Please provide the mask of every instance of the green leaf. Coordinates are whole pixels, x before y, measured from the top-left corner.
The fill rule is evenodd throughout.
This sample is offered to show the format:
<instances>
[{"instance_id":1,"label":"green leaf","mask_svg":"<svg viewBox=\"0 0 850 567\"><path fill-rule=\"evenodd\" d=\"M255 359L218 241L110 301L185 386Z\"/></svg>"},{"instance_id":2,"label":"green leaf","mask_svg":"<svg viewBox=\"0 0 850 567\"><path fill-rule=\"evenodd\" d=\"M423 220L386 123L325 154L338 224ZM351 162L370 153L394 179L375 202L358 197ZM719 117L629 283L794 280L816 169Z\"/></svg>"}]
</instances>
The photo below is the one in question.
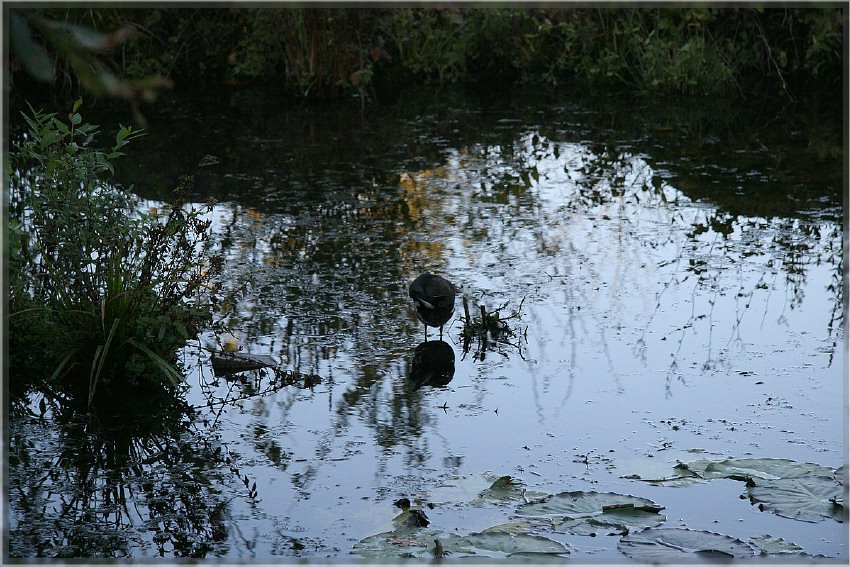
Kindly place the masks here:
<instances>
[{"instance_id":1,"label":"green leaf","mask_svg":"<svg viewBox=\"0 0 850 567\"><path fill-rule=\"evenodd\" d=\"M843 494L842 486L831 476L807 476L796 478L784 478L772 480L758 480L756 485L749 487L748 491L751 501L758 503L761 509L772 512L780 516L808 522L818 522L828 518L843 522L844 510L841 499Z\"/></svg>"},{"instance_id":2,"label":"green leaf","mask_svg":"<svg viewBox=\"0 0 850 567\"><path fill-rule=\"evenodd\" d=\"M518 516L547 517L556 520L556 531L584 535L592 535L605 530L623 532L657 526L667 518L657 512L664 509L648 499L614 493L604 493L576 491L556 494L541 502L529 503L519 507L517 511Z\"/></svg>"},{"instance_id":3,"label":"green leaf","mask_svg":"<svg viewBox=\"0 0 850 567\"><path fill-rule=\"evenodd\" d=\"M85 124L77 128L77 132L81 134L88 134L93 132L96 131L99 126L91 124Z\"/></svg>"},{"instance_id":4,"label":"green leaf","mask_svg":"<svg viewBox=\"0 0 850 567\"><path fill-rule=\"evenodd\" d=\"M482 533L497 532L501 532L514 535L527 534L534 531L539 530L551 529L552 524L549 520L523 519L496 525L485 529Z\"/></svg>"},{"instance_id":5,"label":"green leaf","mask_svg":"<svg viewBox=\"0 0 850 567\"><path fill-rule=\"evenodd\" d=\"M547 558L557 558L569 553L570 549L563 544L544 537L525 534L515 535L502 531L487 531L466 536L427 530L412 530L407 528L368 537L355 544L352 550L353 554L372 559L386 559L407 558L434 559L434 539L439 539L446 557L451 559L479 557L483 558L500 559L507 557L534 557L535 561Z\"/></svg>"},{"instance_id":6,"label":"green leaf","mask_svg":"<svg viewBox=\"0 0 850 567\"><path fill-rule=\"evenodd\" d=\"M73 349L68 351L54 370L50 377L48 381L53 383L59 376L71 360L77 353L77 349Z\"/></svg>"},{"instance_id":7,"label":"green leaf","mask_svg":"<svg viewBox=\"0 0 850 567\"><path fill-rule=\"evenodd\" d=\"M147 355L150 361L154 363L160 370L166 378L168 378L173 387L177 387L184 379L183 375L171 364L153 351L141 342L133 339L128 339L127 342Z\"/></svg>"},{"instance_id":8,"label":"green leaf","mask_svg":"<svg viewBox=\"0 0 850 567\"><path fill-rule=\"evenodd\" d=\"M781 538L765 534L761 536L754 536L749 538L749 542L760 550L764 554L793 554L802 552L803 548L793 543L787 541Z\"/></svg>"},{"instance_id":9,"label":"green leaf","mask_svg":"<svg viewBox=\"0 0 850 567\"><path fill-rule=\"evenodd\" d=\"M560 555L569 553L569 549L563 544L545 537L526 534L515 535L506 532L486 531L481 533L475 533L465 537L466 542L481 550L497 552L509 556L532 556L542 554Z\"/></svg>"},{"instance_id":10,"label":"green leaf","mask_svg":"<svg viewBox=\"0 0 850 567\"><path fill-rule=\"evenodd\" d=\"M82 97L78 97L76 101L74 103L72 109L72 113L76 113L82 104L83 100Z\"/></svg>"},{"instance_id":11,"label":"green leaf","mask_svg":"<svg viewBox=\"0 0 850 567\"><path fill-rule=\"evenodd\" d=\"M755 555L752 549L746 542L724 535L705 531L699 531L682 528L650 528L645 530L623 536L618 543L618 549L630 558L643 563L672 563L712 558L722 559L745 558Z\"/></svg>"},{"instance_id":12,"label":"green leaf","mask_svg":"<svg viewBox=\"0 0 850 567\"><path fill-rule=\"evenodd\" d=\"M45 49L33 39L29 26L25 18L11 11L9 20L10 26L9 30L12 50L20 59L23 66L34 78L42 82L49 82L53 80L54 72L53 62Z\"/></svg>"},{"instance_id":13,"label":"green leaf","mask_svg":"<svg viewBox=\"0 0 850 567\"><path fill-rule=\"evenodd\" d=\"M41 137L40 144L41 148L47 148L51 144L55 142L59 137L59 132L53 130L49 131L45 131Z\"/></svg>"},{"instance_id":14,"label":"green leaf","mask_svg":"<svg viewBox=\"0 0 850 567\"><path fill-rule=\"evenodd\" d=\"M88 398L88 404L91 405L92 400L106 361L110 352L111 343L114 337L120 321L118 319L114 319L104 345L98 346L93 363L97 362L95 368L94 364L90 375L90 384Z\"/></svg>"},{"instance_id":15,"label":"green leaf","mask_svg":"<svg viewBox=\"0 0 850 567\"><path fill-rule=\"evenodd\" d=\"M614 509L629 506L655 512L663 509L649 499L614 493L599 493L592 491L575 491L559 493L551 496L542 502L526 504L518 508L517 514L527 516L566 516L575 518L595 515L603 513L607 509Z\"/></svg>"},{"instance_id":16,"label":"green leaf","mask_svg":"<svg viewBox=\"0 0 850 567\"><path fill-rule=\"evenodd\" d=\"M414 530L408 529L401 529L396 531L386 532L367 537L355 544L352 549L351 553L365 558L377 559L416 558L424 559L433 558L434 539L440 538L445 551L450 551L447 549L448 539L452 539L453 544L458 543L459 537L448 533L448 538L437 531Z\"/></svg>"},{"instance_id":17,"label":"green leaf","mask_svg":"<svg viewBox=\"0 0 850 567\"><path fill-rule=\"evenodd\" d=\"M735 478L764 479L796 478L813 475L833 475L833 469L812 463L800 463L792 460L771 458L755 459L728 459L721 461L701 460L688 463L681 463L675 467L680 470L686 470L704 479L711 479L735 477Z\"/></svg>"}]
</instances>

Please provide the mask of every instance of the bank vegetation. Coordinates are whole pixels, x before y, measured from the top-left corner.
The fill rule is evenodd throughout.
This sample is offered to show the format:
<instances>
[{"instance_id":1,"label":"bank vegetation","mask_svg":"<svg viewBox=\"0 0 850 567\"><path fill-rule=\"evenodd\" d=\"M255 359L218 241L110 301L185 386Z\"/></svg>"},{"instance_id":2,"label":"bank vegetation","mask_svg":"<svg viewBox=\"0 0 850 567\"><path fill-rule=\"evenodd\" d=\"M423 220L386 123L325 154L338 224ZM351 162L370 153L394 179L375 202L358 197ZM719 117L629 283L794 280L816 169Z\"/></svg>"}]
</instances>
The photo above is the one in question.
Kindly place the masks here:
<instances>
[{"instance_id":1,"label":"bank vegetation","mask_svg":"<svg viewBox=\"0 0 850 567\"><path fill-rule=\"evenodd\" d=\"M778 7L688 5L672 7L578 7L566 4L508 8L493 6L450 4L440 7L400 7L378 4L344 8L280 6L240 7L64 7L12 11L10 62L12 83L37 78L70 91L77 83L88 89L138 102L173 84L274 84L304 98L355 95L365 98L410 84L484 82L557 84L576 80L586 85L655 94L790 97L819 86L841 90L843 68L845 9L834 5Z\"/></svg>"}]
</instances>

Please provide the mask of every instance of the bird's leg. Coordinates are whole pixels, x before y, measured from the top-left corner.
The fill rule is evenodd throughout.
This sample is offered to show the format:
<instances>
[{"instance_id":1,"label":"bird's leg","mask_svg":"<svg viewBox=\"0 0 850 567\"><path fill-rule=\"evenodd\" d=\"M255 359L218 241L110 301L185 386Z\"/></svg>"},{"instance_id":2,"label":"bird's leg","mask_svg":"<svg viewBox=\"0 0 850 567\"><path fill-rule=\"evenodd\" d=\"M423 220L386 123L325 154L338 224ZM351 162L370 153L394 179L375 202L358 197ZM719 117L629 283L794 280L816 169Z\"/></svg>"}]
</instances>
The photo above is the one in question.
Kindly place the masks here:
<instances>
[{"instance_id":1,"label":"bird's leg","mask_svg":"<svg viewBox=\"0 0 850 567\"><path fill-rule=\"evenodd\" d=\"M442 339L443 326L441 324L440 329L440 334L439 336L441 341Z\"/></svg>"},{"instance_id":2,"label":"bird's leg","mask_svg":"<svg viewBox=\"0 0 850 567\"><path fill-rule=\"evenodd\" d=\"M424 324L425 332L425 340L427 343L427 324Z\"/></svg>"}]
</instances>

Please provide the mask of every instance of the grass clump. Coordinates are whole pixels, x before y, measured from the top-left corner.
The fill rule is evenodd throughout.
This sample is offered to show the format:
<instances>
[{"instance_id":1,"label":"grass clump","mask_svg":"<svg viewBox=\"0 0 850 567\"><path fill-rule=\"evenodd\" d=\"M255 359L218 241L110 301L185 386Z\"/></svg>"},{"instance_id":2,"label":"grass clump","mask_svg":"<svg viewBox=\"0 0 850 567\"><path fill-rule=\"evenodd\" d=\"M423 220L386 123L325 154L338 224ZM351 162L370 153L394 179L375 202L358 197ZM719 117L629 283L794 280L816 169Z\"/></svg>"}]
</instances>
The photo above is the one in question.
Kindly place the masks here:
<instances>
[{"instance_id":1,"label":"grass clump","mask_svg":"<svg viewBox=\"0 0 850 567\"><path fill-rule=\"evenodd\" d=\"M9 213L7 252L9 271L9 381L16 385L40 382L88 403L132 397L141 392L161 394L176 391L184 378L176 366L176 352L210 316L195 300L216 272L219 263L205 258L210 225L201 212L185 203L193 177L184 177L167 214L142 212L132 194L108 183L107 176L113 172L112 160L123 156L123 147L144 133L121 125L109 150L98 150L93 144L100 127L85 123L78 112L82 101L78 99L66 119L31 109L25 116L29 129L11 149L9 173Z\"/></svg>"}]
</instances>

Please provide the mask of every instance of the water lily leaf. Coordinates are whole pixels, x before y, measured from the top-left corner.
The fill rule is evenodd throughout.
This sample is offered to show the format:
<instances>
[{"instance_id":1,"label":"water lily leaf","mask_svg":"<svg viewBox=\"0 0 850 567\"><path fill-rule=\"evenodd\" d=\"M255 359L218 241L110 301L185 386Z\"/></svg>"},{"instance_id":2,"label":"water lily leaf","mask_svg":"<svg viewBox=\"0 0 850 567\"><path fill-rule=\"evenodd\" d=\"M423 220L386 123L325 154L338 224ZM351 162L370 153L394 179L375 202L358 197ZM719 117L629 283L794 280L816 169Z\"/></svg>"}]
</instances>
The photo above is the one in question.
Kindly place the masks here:
<instances>
[{"instance_id":1,"label":"water lily leaf","mask_svg":"<svg viewBox=\"0 0 850 567\"><path fill-rule=\"evenodd\" d=\"M802 552L803 548L793 543L787 541L781 538L766 534L759 536L754 536L749 538L749 542L758 548L764 554L794 554Z\"/></svg>"},{"instance_id":2,"label":"water lily leaf","mask_svg":"<svg viewBox=\"0 0 850 567\"><path fill-rule=\"evenodd\" d=\"M510 556L524 556L544 554L552 554L557 555L569 553L569 549L563 544L545 537L526 534L515 535L502 531L487 531L471 534L464 538L468 543L480 550L496 552Z\"/></svg>"},{"instance_id":3,"label":"water lily leaf","mask_svg":"<svg viewBox=\"0 0 850 567\"><path fill-rule=\"evenodd\" d=\"M770 511L780 516L810 522L818 522L830 517L842 523L844 512L842 486L831 476L810 476L808 477L768 480L761 480L754 486L747 488L751 501L759 504L760 509Z\"/></svg>"},{"instance_id":4,"label":"water lily leaf","mask_svg":"<svg viewBox=\"0 0 850 567\"><path fill-rule=\"evenodd\" d=\"M811 463L801 463L786 459L766 458L762 459L728 459L721 461L702 460L676 465L677 470L686 470L704 479L730 478L743 479L764 479L769 480L795 478L816 475L831 475L835 472L831 468Z\"/></svg>"},{"instance_id":5,"label":"water lily leaf","mask_svg":"<svg viewBox=\"0 0 850 567\"><path fill-rule=\"evenodd\" d=\"M464 538L453 534L444 534L435 530L415 530L400 528L394 531L381 533L365 538L353 546L351 553L369 559L385 559L408 558L433 559L436 545L434 540L439 539L446 556L455 556L474 553L474 551Z\"/></svg>"},{"instance_id":6,"label":"water lily leaf","mask_svg":"<svg viewBox=\"0 0 850 567\"><path fill-rule=\"evenodd\" d=\"M413 557L424 557L428 544L420 540L420 534L406 534L394 532L386 532L367 537L353 546L351 553L362 557L375 559L382 558Z\"/></svg>"},{"instance_id":7,"label":"water lily leaf","mask_svg":"<svg viewBox=\"0 0 850 567\"><path fill-rule=\"evenodd\" d=\"M664 563L713 558L721 559L742 558L754 556L753 549L743 541L717 533L679 528L651 528L624 536L618 541L618 549L632 559L646 563Z\"/></svg>"},{"instance_id":8,"label":"water lily leaf","mask_svg":"<svg viewBox=\"0 0 850 567\"><path fill-rule=\"evenodd\" d=\"M672 472L668 461L656 458L645 458L638 460L626 461L620 466L624 470L628 470L629 474L623 474L621 478L640 481L659 486L669 486L680 487L689 486L696 483L703 483L708 482L695 473L683 468L673 468Z\"/></svg>"},{"instance_id":9,"label":"water lily leaf","mask_svg":"<svg viewBox=\"0 0 850 567\"><path fill-rule=\"evenodd\" d=\"M604 493L576 491L556 494L540 502L526 504L518 508L517 514L523 516L552 518L555 522L555 531L582 535L594 535L600 532L609 531L625 533L659 525L667 518L659 513L663 508L648 499L614 493Z\"/></svg>"},{"instance_id":10,"label":"water lily leaf","mask_svg":"<svg viewBox=\"0 0 850 567\"><path fill-rule=\"evenodd\" d=\"M660 525L666 520L666 516L655 512L645 510L632 506L623 508L608 510L597 516L586 518L568 520L555 526L555 532L565 532L580 535L596 535L602 533L613 533L626 534L630 532Z\"/></svg>"},{"instance_id":11,"label":"water lily leaf","mask_svg":"<svg viewBox=\"0 0 850 567\"><path fill-rule=\"evenodd\" d=\"M508 476L498 476L486 473L452 477L444 481L430 491L429 500L435 504L449 504L453 505L468 504L475 506L479 506L521 499L524 494L527 499L544 498L550 494L544 492L530 491L523 492L524 486L521 480Z\"/></svg>"},{"instance_id":12,"label":"water lily leaf","mask_svg":"<svg viewBox=\"0 0 850 567\"><path fill-rule=\"evenodd\" d=\"M501 532L514 535L527 534L533 531L541 529L552 529L552 524L551 520L545 519L522 519L493 526L484 530L483 533L496 532Z\"/></svg>"},{"instance_id":13,"label":"water lily leaf","mask_svg":"<svg viewBox=\"0 0 850 567\"><path fill-rule=\"evenodd\" d=\"M433 559L436 545L434 540L438 538L446 558L503 558L511 556L532 556L537 558L545 555L557 556L570 553L569 547L544 537L525 534L514 535L504 532L484 532L467 536L440 533L436 531L412 530L401 528L391 532L386 532L367 537L353 546L351 553L369 559L389 559L404 558Z\"/></svg>"},{"instance_id":14,"label":"water lily leaf","mask_svg":"<svg viewBox=\"0 0 850 567\"><path fill-rule=\"evenodd\" d=\"M575 491L571 492L562 492L551 496L542 502L530 503L520 506L516 513L525 516L562 516L575 518L591 516L601 514L607 509L616 509L630 506L656 512L663 509L649 499L614 493L598 493L594 491Z\"/></svg>"},{"instance_id":15,"label":"water lily leaf","mask_svg":"<svg viewBox=\"0 0 850 567\"><path fill-rule=\"evenodd\" d=\"M526 504L518 508L517 514L523 516L556 518L555 527L556 531L582 535L594 535L600 532L609 531L625 533L659 525L667 518L659 513L663 508L648 499L614 493L604 493L576 491L556 494L540 502Z\"/></svg>"}]
</instances>

